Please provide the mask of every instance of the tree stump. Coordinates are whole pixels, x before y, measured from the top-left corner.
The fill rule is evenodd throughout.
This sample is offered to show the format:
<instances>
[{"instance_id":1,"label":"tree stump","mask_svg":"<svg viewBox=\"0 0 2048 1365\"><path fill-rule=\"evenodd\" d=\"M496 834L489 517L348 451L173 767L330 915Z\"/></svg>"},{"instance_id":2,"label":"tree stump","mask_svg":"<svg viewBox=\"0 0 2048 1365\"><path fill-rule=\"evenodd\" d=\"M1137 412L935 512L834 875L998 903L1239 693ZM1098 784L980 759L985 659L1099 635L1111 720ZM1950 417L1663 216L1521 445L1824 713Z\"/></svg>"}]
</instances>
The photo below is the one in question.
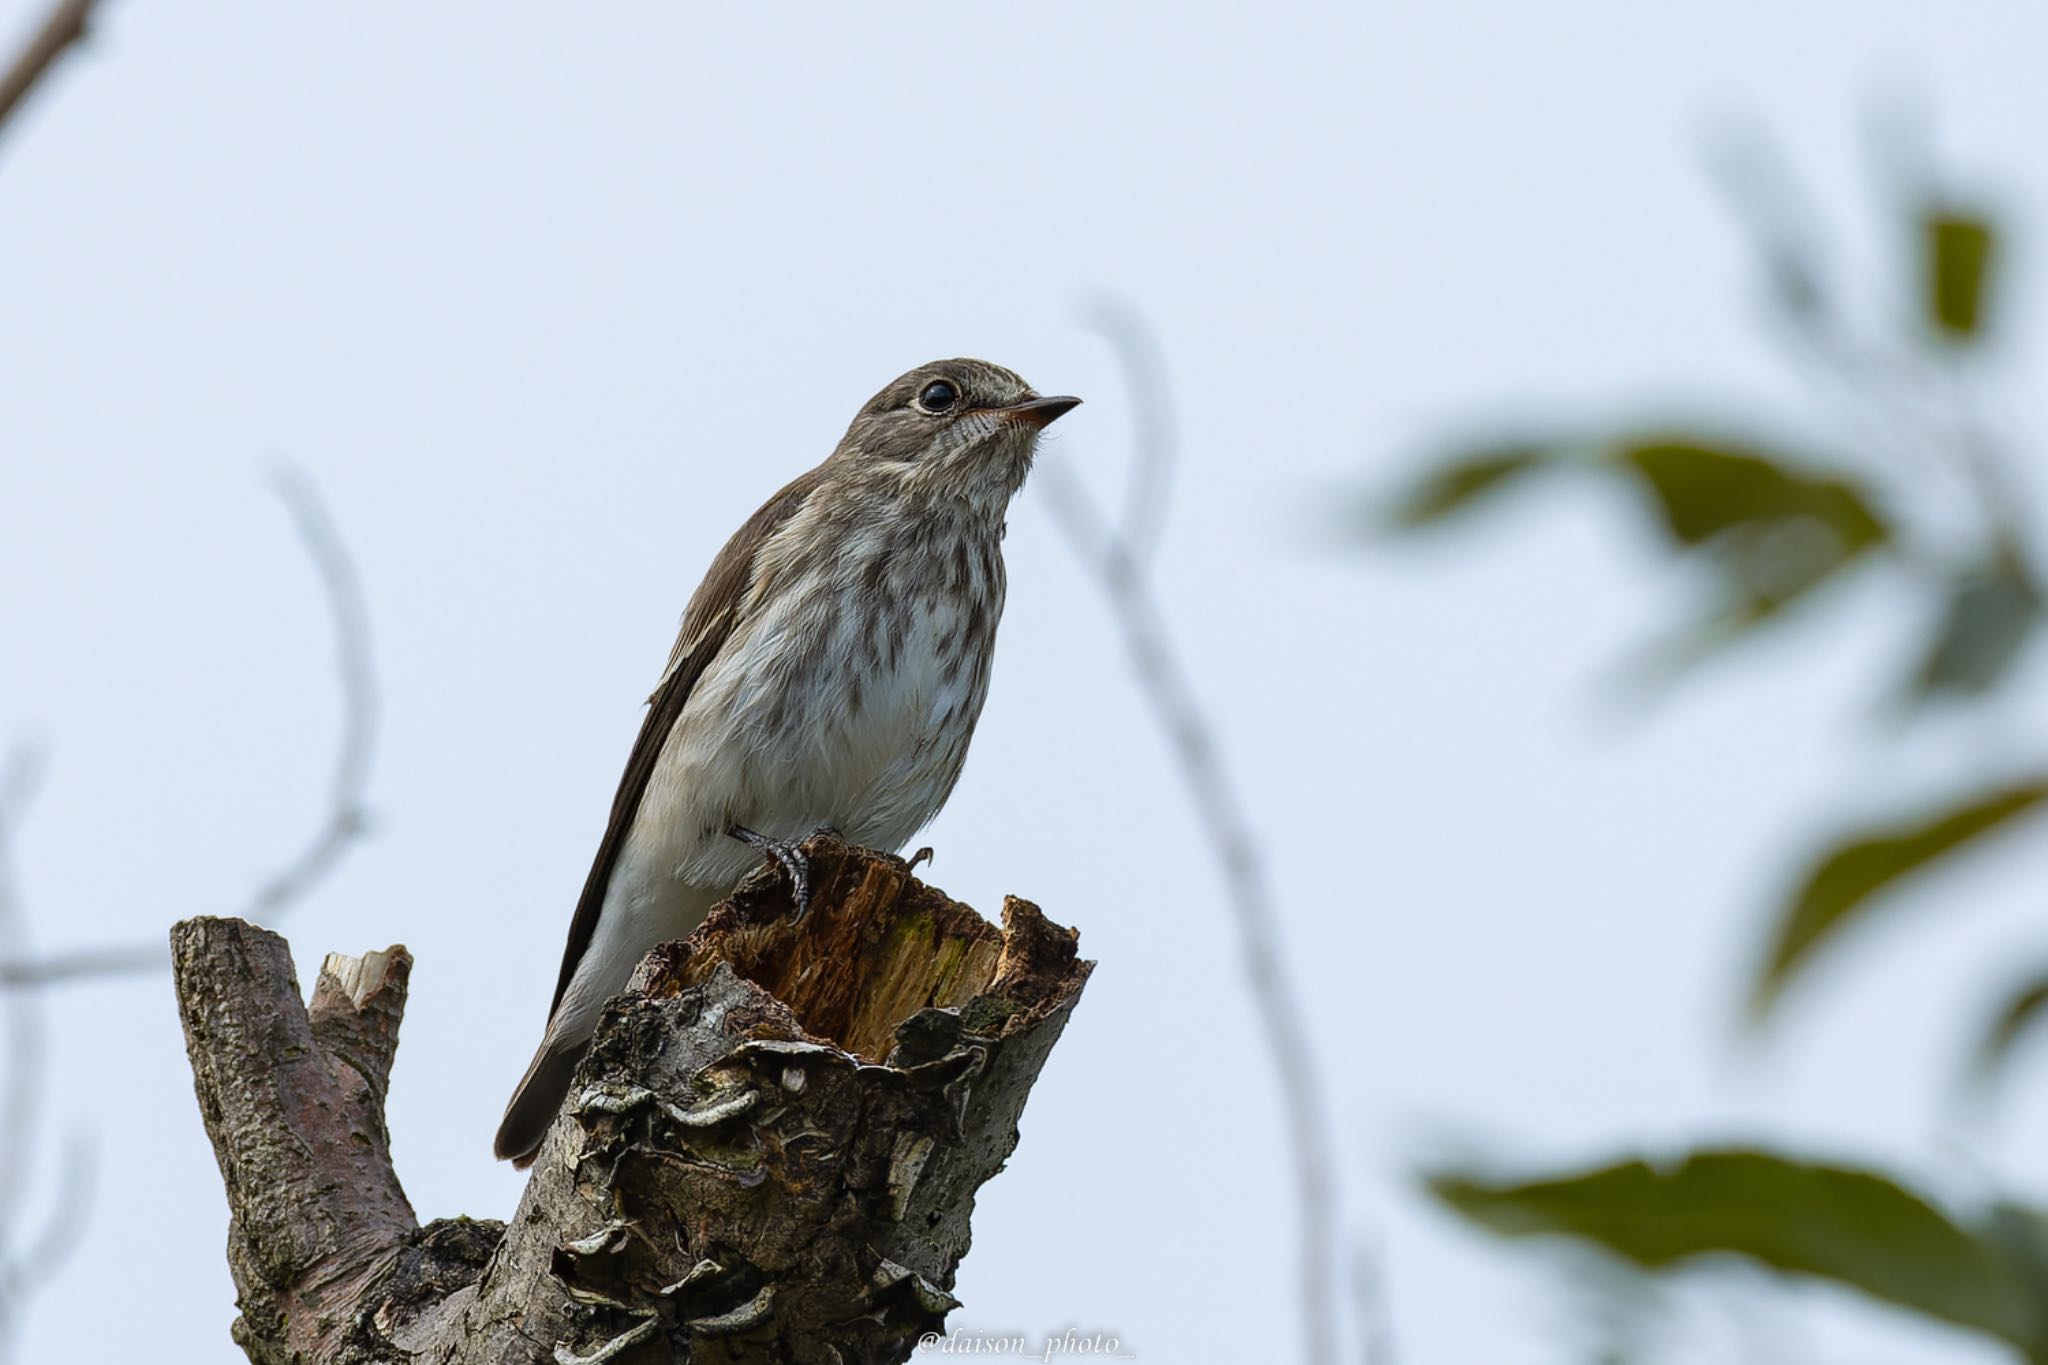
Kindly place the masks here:
<instances>
[{"instance_id":1,"label":"tree stump","mask_svg":"<svg viewBox=\"0 0 2048 1365\"><path fill-rule=\"evenodd\" d=\"M188 919L172 929L175 984L201 1110L226 1185L231 1215L227 1248L241 1312L233 1334L252 1362L545 1362L549 1365L644 1365L673 1361L858 1365L905 1361L922 1335L943 1328L977 1190L1015 1150L1022 1107L1094 964L1077 957L1077 936L1016 897L1006 900L1001 930L913 877L905 861L820 837L807 842L814 884L809 913L797 922L780 872L750 877L690 938L655 948L607 1010L510 1224L462 1218L419 1225L392 1165L383 1112L411 961L404 948L325 961L309 1006L302 1007L286 942L238 919ZM480 1160L491 1124L478 1116Z\"/></svg>"}]
</instances>

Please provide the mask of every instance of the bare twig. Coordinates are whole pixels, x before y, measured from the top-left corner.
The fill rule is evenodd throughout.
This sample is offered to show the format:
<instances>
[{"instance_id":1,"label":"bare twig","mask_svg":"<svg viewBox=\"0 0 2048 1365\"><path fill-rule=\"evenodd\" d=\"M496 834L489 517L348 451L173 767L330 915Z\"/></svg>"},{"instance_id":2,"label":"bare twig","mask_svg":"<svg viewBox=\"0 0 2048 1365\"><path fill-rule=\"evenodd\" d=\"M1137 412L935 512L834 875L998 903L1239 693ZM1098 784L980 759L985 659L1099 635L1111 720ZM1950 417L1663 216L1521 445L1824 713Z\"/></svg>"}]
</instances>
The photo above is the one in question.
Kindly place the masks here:
<instances>
[{"instance_id":1,"label":"bare twig","mask_svg":"<svg viewBox=\"0 0 2048 1365\"><path fill-rule=\"evenodd\" d=\"M1395 1365L1397 1354L1391 1319L1388 1287L1382 1246L1359 1239L1353 1243L1350 1270L1350 1297L1358 1341L1358 1358L1363 1365Z\"/></svg>"},{"instance_id":2,"label":"bare twig","mask_svg":"<svg viewBox=\"0 0 2048 1365\"><path fill-rule=\"evenodd\" d=\"M0 1355L11 1356L11 1339L26 1300L56 1275L75 1250L81 1238L94 1195L97 1165L94 1144L84 1134L74 1133L64 1142L56 1190L42 1228L27 1245L8 1254L0 1266Z\"/></svg>"},{"instance_id":3,"label":"bare twig","mask_svg":"<svg viewBox=\"0 0 2048 1365\"><path fill-rule=\"evenodd\" d=\"M65 52L85 38L97 0L58 0L42 24L32 36L0 79L0 128L4 126L21 104Z\"/></svg>"},{"instance_id":4,"label":"bare twig","mask_svg":"<svg viewBox=\"0 0 2048 1365\"><path fill-rule=\"evenodd\" d=\"M5 1002L6 1082L0 1093L0 1358L12 1359L14 1334L26 1299L68 1256L90 1200L91 1166L88 1146L76 1136L68 1144L55 1198L45 1229L24 1247L10 1244L22 1220L22 1191L33 1166L36 1131L41 1126L48 1053L43 1001L18 992ZM19 957L28 951L27 921L13 875L13 839L40 782L42 763L40 751L22 745L0 767L0 953Z\"/></svg>"},{"instance_id":5,"label":"bare twig","mask_svg":"<svg viewBox=\"0 0 2048 1365\"><path fill-rule=\"evenodd\" d=\"M354 564L315 486L300 472L286 466L274 476L272 485L292 516L299 539L317 571L332 621L343 715L327 805L320 824L307 842L234 913L240 918L273 923L302 901L361 837L366 827L366 790L374 752L378 718L378 700L365 602ZM169 962L168 951L161 939L27 958L0 947L0 988L43 986L84 979L100 979L163 969Z\"/></svg>"},{"instance_id":6,"label":"bare twig","mask_svg":"<svg viewBox=\"0 0 2048 1365\"><path fill-rule=\"evenodd\" d=\"M83 979L102 979L136 974L161 968L168 963L167 951L160 945L137 943L71 952L61 952L40 958L0 961L0 991L56 985Z\"/></svg>"},{"instance_id":7,"label":"bare twig","mask_svg":"<svg viewBox=\"0 0 2048 1365\"><path fill-rule=\"evenodd\" d=\"M1124 367L1127 387L1133 401L1133 457L1130 464L1120 538L1135 565L1149 567L1165 519L1179 444L1178 415L1168 397L1164 358L1156 338L1143 316L1123 300L1104 295L1092 300L1086 311L1086 320L1108 343Z\"/></svg>"},{"instance_id":8,"label":"bare twig","mask_svg":"<svg viewBox=\"0 0 2048 1365\"><path fill-rule=\"evenodd\" d=\"M295 904L328 872L366 828L366 794L379 716L366 603L354 564L314 484L300 469L282 465L273 476L273 487L291 513L301 541L318 571L332 617L336 651L335 663L343 699L343 716L326 821L300 853L260 888L243 917L268 922Z\"/></svg>"},{"instance_id":9,"label":"bare twig","mask_svg":"<svg viewBox=\"0 0 2048 1365\"><path fill-rule=\"evenodd\" d=\"M4 1090L0 1090L0 1237L17 1225L21 1190L29 1165L28 1154L37 1121L47 1050L41 1003L25 999L8 999L4 1008L7 1066ZM0 953L12 958L29 952L26 920L15 881L13 844L16 829L23 820L41 783L43 768L41 749L24 743L15 747L0 767Z\"/></svg>"},{"instance_id":10,"label":"bare twig","mask_svg":"<svg viewBox=\"0 0 2048 1365\"><path fill-rule=\"evenodd\" d=\"M1158 529L1157 512L1128 507L1116 532L1069 470L1050 460L1038 477L1055 522L1104 592L1141 691L1162 728L1202 827L1223 868L1227 900L1238 930L1240 958L1279 1085L1292 1153L1300 1233L1297 1276L1310 1363L1333 1365L1337 1357L1335 1279L1337 1199L1327 1134L1327 1103L1280 944L1280 919L1247 814L1221 759L1216 737L1172 648L1143 557ZM1096 325L1122 355L1142 422L1171 411L1157 345L1134 309L1103 304L1094 310ZM1131 478L1132 496L1159 502L1167 486L1174 439L1170 431L1139 436L1143 468Z\"/></svg>"}]
</instances>

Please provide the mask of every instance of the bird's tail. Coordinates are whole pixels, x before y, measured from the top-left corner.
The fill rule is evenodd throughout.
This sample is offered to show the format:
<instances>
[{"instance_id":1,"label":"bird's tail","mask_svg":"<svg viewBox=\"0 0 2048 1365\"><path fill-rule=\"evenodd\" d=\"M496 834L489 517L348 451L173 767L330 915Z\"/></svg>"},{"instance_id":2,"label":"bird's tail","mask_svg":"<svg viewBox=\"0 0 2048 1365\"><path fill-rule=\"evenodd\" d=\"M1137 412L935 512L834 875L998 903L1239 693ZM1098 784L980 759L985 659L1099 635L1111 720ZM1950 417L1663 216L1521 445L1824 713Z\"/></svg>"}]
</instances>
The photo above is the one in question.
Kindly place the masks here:
<instances>
[{"instance_id":1,"label":"bird's tail","mask_svg":"<svg viewBox=\"0 0 2048 1365\"><path fill-rule=\"evenodd\" d=\"M588 1040L565 1044L544 1040L511 1097L493 1143L496 1157L510 1160L516 1169L530 1167L568 1092L575 1068L588 1046Z\"/></svg>"}]
</instances>

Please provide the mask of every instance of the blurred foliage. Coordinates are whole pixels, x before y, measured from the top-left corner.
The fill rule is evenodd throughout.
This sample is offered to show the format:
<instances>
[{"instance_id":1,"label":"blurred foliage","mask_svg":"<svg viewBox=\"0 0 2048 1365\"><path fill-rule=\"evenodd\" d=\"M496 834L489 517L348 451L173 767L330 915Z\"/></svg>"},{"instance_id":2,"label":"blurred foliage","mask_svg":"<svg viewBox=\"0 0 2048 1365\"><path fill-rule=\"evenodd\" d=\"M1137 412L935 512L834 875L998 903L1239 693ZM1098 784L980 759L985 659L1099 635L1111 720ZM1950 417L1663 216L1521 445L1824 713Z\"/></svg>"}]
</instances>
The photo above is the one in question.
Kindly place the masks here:
<instances>
[{"instance_id":1,"label":"blurred foliage","mask_svg":"<svg viewBox=\"0 0 2048 1365\"><path fill-rule=\"evenodd\" d=\"M1957 341L1967 341L1979 332L1985 303L1985 292L1996 239L1991 225L1983 219L1935 208L1922 215L1926 285L1925 313L1935 330Z\"/></svg>"},{"instance_id":2,"label":"blurred foliage","mask_svg":"<svg viewBox=\"0 0 2048 1365\"><path fill-rule=\"evenodd\" d=\"M1978 1226L1960 1223L1925 1198L1880 1175L1741 1150L1703 1150L1662 1169L1634 1160L1578 1174L1523 1183L1485 1180L1468 1173L1443 1173L1428 1181L1432 1194L1471 1220L1505 1237L1564 1235L1590 1240L1648 1270L1717 1255L1739 1256L1784 1272L1829 1281L1883 1301L2009 1342L2034 1359L2048 1358L2034 1266L2008 1246L1995 1214Z\"/></svg>"},{"instance_id":3,"label":"blurred foliage","mask_svg":"<svg viewBox=\"0 0 2048 1365\"><path fill-rule=\"evenodd\" d=\"M1752 1016L1762 1017L1775 1002L1781 989L1819 945L1865 910L1879 893L2008 823L2037 811L2048 794L2048 779L2039 779L1979 794L1930 818L1919 818L1905 826L1859 836L1826 851L1808 873L1780 917L1764 968L1754 987L1751 1003Z\"/></svg>"},{"instance_id":4,"label":"blurred foliage","mask_svg":"<svg viewBox=\"0 0 2048 1365\"><path fill-rule=\"evenodd\" d=\"M1413 530L1442 521L1537 473L1588 474L1618 481L1638 493L1670 548L1705 562L1718 582L1721 605L1712 619L1697 626L1672 656L1695 658L1771 618L1891 539L1873 495L1845 473L1794 460L1761 444L1694 431L1629 432L1595 446L1532 442L1461 455L1431 470L1394 504L1390 519L1395 528Z\"/></svg>"},{"instance_id":5,"label":"blurred foliage","mask_svg":"<svg viewBox=\"0 0 2048 1365\"><path fill-rule=\"evenodd\" d=\"M1375 499L1370 520L1399 535L1447 524L1540 479L1610 483L1626 490L1655 542L1708 581L1713 614L1689 625L1660 655L1673 674L1722 648L1824 611L1832 586L1877 570L1874 587L1923 634L1913 659L1896 670L1894 715L1910 725L1935 702L1989 725L2020 675L2042 615L2039 544L2024 522L2010 462L1981 428L1966 385L1994 314L2000 236L1990 218L1920 184L1901 211L1913 255L1877 334L1847 318L1828 288L1830 258L1801 220L1790 179L1761 146L1728 175L1755 243L1781 330L1813 388L1858 410L1836 441L1762 439L1783 425L1748 415L1718 422L1500 442L1441 458L1390 499ZM1509 1181L1468 1166L1431 1172L1426 1186L1445 1206L1500 1237L1566 1239L1648 1273L1730 1259L1844 1287L1933 1320L1985 1333L2032 1362L2048 1362L2048 1213L1998 1199L1970 1218L1946 1212L1904 1178L1750 1150L1704 1149L1658 1161L1627 1159L1598 1169ZM1824 821L1849 831L1822 842L1774 910L1747 997L1752 1024L1774 1021L1782 994L1876 908L1926 902L1933 869L1980 856L1998 837L2048 811L2048 766L1986 772L1968 790L1893 811L1887 818ZM1997 1085L2017 1044L2048 1017L2048 966L2022 979L1990 1019L1960 1075L1980 1094ZM1964 528L1929 511L1953 503L1958 486L1967 505ZM2000 765L2021 760L2011 744L1984 748Z\"/></svg>"},{"instance_id":6,"label":"blurred foliage","mask_svg":"<svg viewBox=\"0 0 2048 1365\"><path fill-rule=\"evenodd\" d=\"M1960 572L1954 579L1922 661L1911 677L1909 694L1922 699L1945 693L1966 697L1981 694L1999 684L2020 656L2038 622L2041 606L2040 589L2016 546L1998 545L1980 568Z\"/></svg>"},{"instance_id":7,"label":"blurred foliage","mask_svg":"<svg viewBox=\"0 0 2048 1365\"><path fill-rule=\"evenodd\" d=\"M1477 452L1442 464L1426 473L1392 509L1391 520L1397 528L1412 529L1430 525L1454 513L1466 510L1472 503L1523 475L1540 471L1550 460L1551 452L1543 445L1520 445Z\"/></svg>"},{"instance_id":8,"label":"blurred foliage","mask_svg":"<svg viewBox=\"0 0 2048 1365\"><path fill-rule=\"evenodd\" d=\"M2048 1016L2048 974L2028 981L2013 993L1983 1032L1968 1079L1971 1084L1982 1087L1994 1081L2020 1039Z\"/></svg>"}]
</instances>

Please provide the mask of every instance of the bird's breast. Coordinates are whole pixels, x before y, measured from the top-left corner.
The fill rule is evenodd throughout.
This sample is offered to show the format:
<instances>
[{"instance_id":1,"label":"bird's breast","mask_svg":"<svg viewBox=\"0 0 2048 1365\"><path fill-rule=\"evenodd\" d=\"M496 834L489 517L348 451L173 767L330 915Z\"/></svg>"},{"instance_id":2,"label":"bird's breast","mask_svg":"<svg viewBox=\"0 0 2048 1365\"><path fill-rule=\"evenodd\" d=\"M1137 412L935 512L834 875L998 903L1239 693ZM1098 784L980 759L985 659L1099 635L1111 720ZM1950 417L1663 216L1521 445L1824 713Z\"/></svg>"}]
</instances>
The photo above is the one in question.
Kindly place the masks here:
<instances>
[{"instance_id":1,"label":"bird's breast","mask_svg":"<svg viewBox=\"0 0 2048 1365\"><path fill-rule=\"evenodd\" d=\"M777 837L800 837L821 824L833 824L855 842L897 849L939 810L957 779L985 696L1006 583L994 535L889 533L880 529L844 538L835 553L785 571L775 590L756 597L753 610L699 682L679 721L666 768L678 814L695 813L705 828L732 821Z\"/></svg>"}]
</instances>

